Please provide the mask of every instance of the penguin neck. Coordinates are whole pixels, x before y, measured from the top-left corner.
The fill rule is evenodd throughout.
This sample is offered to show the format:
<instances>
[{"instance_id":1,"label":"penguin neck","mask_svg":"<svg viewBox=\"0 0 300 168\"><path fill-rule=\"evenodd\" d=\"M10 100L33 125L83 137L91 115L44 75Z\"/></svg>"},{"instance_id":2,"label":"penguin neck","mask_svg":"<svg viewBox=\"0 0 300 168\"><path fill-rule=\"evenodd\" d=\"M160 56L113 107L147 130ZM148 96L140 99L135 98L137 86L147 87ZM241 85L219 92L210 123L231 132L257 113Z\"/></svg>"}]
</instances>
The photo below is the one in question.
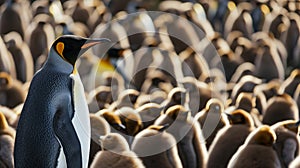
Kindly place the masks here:
<instances>
[{"instance_id":1,"label":"penguin neck","mask_svg":"<svg viewBox=\"0 0 300 168\"><path fill-rule=\"evenodd\" d=\"M74 66L67 62L61 57L51 48L46 62L44 67L49 67L47 68L53 69L60 72L70 74L73 72L74 68Z\"/></svg>"}]
</instances>

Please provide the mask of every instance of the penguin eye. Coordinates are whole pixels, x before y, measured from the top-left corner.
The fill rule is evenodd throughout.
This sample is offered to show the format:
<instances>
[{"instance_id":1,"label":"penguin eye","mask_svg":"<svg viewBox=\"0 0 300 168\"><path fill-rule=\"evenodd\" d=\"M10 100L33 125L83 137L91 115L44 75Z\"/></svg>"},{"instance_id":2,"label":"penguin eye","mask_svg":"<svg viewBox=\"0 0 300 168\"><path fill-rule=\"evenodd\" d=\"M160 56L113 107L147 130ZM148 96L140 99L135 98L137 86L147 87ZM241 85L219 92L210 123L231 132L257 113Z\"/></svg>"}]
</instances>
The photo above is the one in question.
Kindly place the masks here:
<instances>
[{"instance_id":1,"label":"penguin eye","mask_svg":"<svg viewBox=\"0 0 300 168\"><path fill-rule=\"evenodd\" d=\"M63 57L64 57L63 54L64 47L64 43L62 42L58 42L56 45L56 50L59 55Z\"/></svg>"}]
</instances>

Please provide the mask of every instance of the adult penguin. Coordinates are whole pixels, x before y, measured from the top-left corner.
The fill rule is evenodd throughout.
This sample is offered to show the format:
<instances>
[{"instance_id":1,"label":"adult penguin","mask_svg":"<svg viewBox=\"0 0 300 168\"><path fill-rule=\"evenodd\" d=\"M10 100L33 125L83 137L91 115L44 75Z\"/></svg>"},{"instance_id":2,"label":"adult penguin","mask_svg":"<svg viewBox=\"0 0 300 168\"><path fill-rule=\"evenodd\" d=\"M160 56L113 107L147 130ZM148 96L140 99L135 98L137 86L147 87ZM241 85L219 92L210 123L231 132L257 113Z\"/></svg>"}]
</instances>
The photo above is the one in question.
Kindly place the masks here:
<instances>
[{"instance_id":1,"label":"adult penguin","mask_svg":"<svg viewBox=\"0 0 300 168\"><path fill-rule=\"evenodd\" d=\"M41 70L37 72L32 80L28 95L23 108L18 125L17 130L14 154L15 160L15 168L22 167L87 167L89 155L90 139L90 125L89 114L82 84L80 78L76 70L75 65L77 58L94 45L104 42L108 42L108 39L89 39L76 36L67 35L62 36L55 40L51 47L47 61L44 65Z\"/></svg>"},{"instance_id":2,"label":"adult penguin","mask_svg":"<svg viewBox=\"0 0 300 168\"><path fill-rule=\"evenodd\" d=\"M281 167L279 159L275 151L272 147L277 138L275 133L269 126L263 125L252 132L247 138L245 142L232 157L228 165L228 168L241 168L264 167L270 167L277 168Z\"/></svg>"}]
</instances>

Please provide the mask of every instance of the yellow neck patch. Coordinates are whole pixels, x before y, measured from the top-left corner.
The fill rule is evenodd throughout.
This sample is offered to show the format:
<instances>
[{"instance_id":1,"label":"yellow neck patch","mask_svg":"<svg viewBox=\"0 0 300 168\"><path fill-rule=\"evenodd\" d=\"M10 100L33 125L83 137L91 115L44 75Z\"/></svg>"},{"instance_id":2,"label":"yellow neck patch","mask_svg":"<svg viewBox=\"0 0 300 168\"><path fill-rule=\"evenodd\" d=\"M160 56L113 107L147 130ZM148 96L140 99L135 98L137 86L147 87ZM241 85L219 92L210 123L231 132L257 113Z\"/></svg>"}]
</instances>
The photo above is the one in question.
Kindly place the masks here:
<instances>
[{"instance_id":1,"label":"yellow neck patch","mask_svg":"<svg viewBox=\"0 0 300 168\"><path fill-rule=\"evenodd\" d=\"M58 42L56 46L56 50L59 54L60 56L64 58L63 53L64 47L64 43L62 42Z\"/></svg>"}]
</instances>

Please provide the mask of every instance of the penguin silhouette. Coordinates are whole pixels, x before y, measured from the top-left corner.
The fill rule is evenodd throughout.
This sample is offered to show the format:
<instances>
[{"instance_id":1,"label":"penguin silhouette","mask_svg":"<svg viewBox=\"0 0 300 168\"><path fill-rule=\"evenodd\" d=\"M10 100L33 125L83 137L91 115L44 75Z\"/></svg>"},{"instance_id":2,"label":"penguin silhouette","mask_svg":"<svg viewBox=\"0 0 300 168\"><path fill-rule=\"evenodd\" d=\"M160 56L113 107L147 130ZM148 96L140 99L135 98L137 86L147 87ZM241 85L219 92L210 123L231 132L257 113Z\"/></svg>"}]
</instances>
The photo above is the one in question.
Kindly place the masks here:
<instances>
[{"instance_id":1,"label":"penguin silhouette","mask_svg":"<svg viewBox=\"0 0 300 168\"><path fill-rule=\"evenodd\" d=\"M281 93L286 93L290 95L292 97L293 97L298 85L300 82L300 69L294 69L291 73L289 77L281 84L279 91Z\"/></svg>"},{"instance_id":2,"label":"penguin silhouette","mask_svg":"<svg viewBox=\"0 0 300 168\"><path fill-rule=\"evenodd\" d=\"M258 52L255 60L255 64L256 68L253 74L259 78L267 79L265 80L269 81L275 79L284 80L284 67L286 60L282 60L279 53L278 52L275 45L271 42L267 42L269 43L262 44L258 50L257 52Z\"/></svg>"},{"instance_id":3,"label":"penguin silhouette","mask_svg":"<svg viewBox=\"0 0 300 168\"><path fill-rule=\"evenodd\" d=\"M10 52L11 53L15 63L17 79L24 83L29 81L32 79L34 71L34 67L31 53L27 44L23 41L21 36L16 32L10 32L4 36L4 40L6 44L7 48Z\"/></svg>"},{"instance_id":4,"label":"penguin silhouette","mask_svg":"<svg viewBox=\"0 0 300 168\"><path fill-rule=\"evenodd\" d=\"M297 45L299 41L299 37L300 33L299 34L300 28L300 24L299 19L300 19L298 14L294 12L289 12L288 15L287 15L290 21L290 25L288 28L285 41L285 44L288 55L287 62L288 66L298 67L294 61L298 59L296 58L299 57L299 54L298 54L294 51L298 49Z\"/></svg>"},{"instance_id":5,"label":"penguin silhouette","mask_svg":"<svg viewBox=\"0 0 300 168\"><path fill-rule=\"evenodd\" d=\"M16 76L16 69L13 57L12 56L5 45L4 41L3 40L1 36L0 41L0 49L1 47L0 54L0 72L5 72L9 74L14 78L16 78L17 74Z\"/></svg>"},{"instance_id":6,"label":"penguin silhouette","mask_svg":"<svg viewBox=\"0 0 300 168\"><path fill-rule=\"evenodd\" d=\"M133 109L129 107L123 107L119 109L114 112L120 117L122 123L126 128L126 133L125 138L130 146L132 142L135 135L143 129L143 126L141 118L139 114Z\"/></svg>"},{"instance_id":7,"label":"penguin silhouette","mask_svg":"<svg viewBox=\"0 0 300 168\"><path fill-rule=\"evenodd\" d=\"M262 120L262 116L258 110L259 109L255 108L256 104L256 100L255 96L251 93L248 93L242 92L237 98L236 104L235 105L236 109L241 109L249 113L251 116L255 124L255 126L259 126L262 125L261 120Z\"/></svg>"},{"instance_id":8,"label":"penguin silhouette","mask_svg":"<svg viewBox=\"0 0 300 168\"><path fill-rule=\"evenodd\" d=\"M13 108L18 105L24 102L25 100L26 93L22 90L22 84L21 82L17 80L12 78L10 75L5 72L0 72L0 96L1 94L0 101L0 105L6 106L10 108Z\"/></svg>"},{"instance_id":9,"label":"penguin silhouette","mask_svg":"<svg viewBox=\"0 0 300 168\"><path fill-rule=\"evenodd\" d=\"M102 150L97 153L90 167L93 168L105 167L120 168L124 167L139 168L143 168L145 167L142 162L136 155L133 151L130 150L129 146L124 138L120 135L116 133L110 133L104 136L100 136L100 141L102 149Z\"/></svg>"},{"instance_id":10,"label":"penguin silhouette","mask_svg":"<svg viewBox=\"0 0 300 168\"><path fill-rule=\"evenodd\" d=\"M208 68L206 61L204 61L202 57L191 48L187 48L186 50L182 51L179 55L179 56L182 61L182 71L184 76L189 76L199 79L202 74L203 73L208 74L207 70Z\"/></svg>"},{"instance_id":11,"label":"penguin silhouette","mask_svg":"<svg viewBox=\"0 0 300 168\"><path fill-rule=\"evenodd\" d=\"M23 39L24 37L24 28L28 25L26 25L24 16L22 14L22 10L23 10L21 6L13 1L14 0L8 0L2 7L1 11L0 22L0 34L3 35L8 33L12 31L14 31L18 32L21 36ZM14 20L13 22L11 21Z\"/></svg>"},{"instance_id":12,"label":"penguin silhouette","mask_svg":"<svg viewBox=\"0 0 300 168\"><path fill-rule=\"evenodd\" d=\"M287 94L284 94L276 96L268 100L266 109L265 110L263 113L263 118L262 122L263 124L272 125L280 121L289 120L299 120L299 114L296 102Z\"/></svg>"},{"instance_id":13,"label":"penguin silhouette","mask_svg":"<svg viewBox=\"0 0 300 168\"><path fill-rule=\"evenodd\" d=\"M187 111L183 106L179 105L174 105L167 110L166 114L161 115L155 122L154 125L170 125L166 131L174 136L177 142L177 146L179 154L183 167L204 167L207 157L207 150L204 144L204 140L199 124L196 122L194 122L194 118L191 117L190 111Z\"/></svg>"},{"instance_id":14,"label":"penguin silhouette","mask_svg":"<svg viewBox=\"0 0 300 168\"><path fill-rule=\"evenodd\" d=\"M102 117L109 123L109 124L111 128L111 132L114 132L126 134L126 128L122 123L122 122L120 118L117 114L112 111L108 109L104 109L99 111L95 114Z\"/></svg>"},{"instance_id":15,"label":"penguin silhouette","mask_svg":"<svg viewBox=\"0 0 300 168\"><path fill-rule=\"evenodd\" d=\"M210 147L219 130L228 125L229 125L229 122L224 111L224 107L223 103L220 100L213 98L207 102L205 109L201 110L195 117L195 118L199 123L202 129L203 135L205 139L208 151Z\"/></svg>"},{"instance_id":16,"label":"penguin silhouette","mask_svg":"<svg viewBox=\"0 0 300 168\"><path fill-rule=\"evenodd\" d=\"M47 61L42 68L33 78L30 87L18 124L16 138L14 154L14 159L15 167L56 167L87 167L88 163L90 142L90 126L89 113L84 93L83 87L75 67L76 59L88 49L94 45L104 42L108 42L108 39L88 39L76 36L66 36L60 37L53 42Z\"/></svg>"},{"instance_id":17,"label":"penguin silhouette","mask_svg":"<svg viewBox=\"0 0 300 168\"><path fill-rule=\"evenodd\" d=\"M274 130L276 134L277 138L274 145L273 144L274 148L275 149L280 160L282 168L283 167L288 167L291 162L299 155L299 146L300 144L298 135L299 133L299 123L296 121L291 120L287 120L285 121L279 122L271 126L272 130Z\"/></svg>"},{"instance_id":18,"label":"penguin silhouette","mask_svg":"<svg viewBox=\"0 0 300 168\"><path fill-rule=\"evenodd\" d=\"M200 96L200 94L199 89L197 85L199 84L198 80L193 77L189 76L188 77L184 77L183 79L179 81L183 86L185 88L187 93L188 105L191 111L192 116L195 116L199 111L201 101L201 97L206 97L203 95Z\"/></svg>"},{"instance_id":19,"label":"penguin silhouette","mask_svg":"<svg viewBox=\"0 0 300 168\"><path fill-rule=\"evenodd\" d=\"M55 33L52 26L48 23L44 21L43 20L39 21L34 20L29 26L26 30L25 39L25 40L29 47L31 52L34 64L36 66L37 61L40 56L44 54L47 55L52 43L53 42L55 37Z\"/></svg>"},{"instance_id":20,"label":"penguin silhouette","mask_svg":"<svg viewBox=\"0 0 300 168\"><path fill-rule=\"evenodd\" d=\"M101 117L96 115L97 114L90 114L91 133L91 140L89 158L89 165L91 164L97 152L98 152L101 150L101 146L99 142L99 137L101 136L108 135L106 134L110 133L110 127L108 123L105 119Z\"/></svg>"},{"instance_id":21,"label":"penguin silhouette","mask_svg":"<svg viewBox=\"0 0 300 168\"><path fill-rule=\"evenodd\" d=\"M161 71L156 69L152 69L148 68L148 71L146 75L146 78L141 87L141 92L144 92L150 94L154 92L159 90L162 91L169 93L172 88L173 90L172 78L171 78L166 74Z\"/></svg>"},{"instance_id":22,"label":"penguin silhouette","mask_svg":"<svg viewBox=\"0 0 300 168\"><path fill-rule=\"evenodd\" d=\"M137 113L140 115L143 125L143 127L146 128L151 125L153 125L155 121L162 113L162 108L159 104L153 103L147 103L141 106L136 109Z\"/></svg>"},{"instance_id":23,"label":"penguin silhouette","mask_svg":"<svg viewBox=\"0 0 300 168\"><path fill-rule=\"evenodd\" d=\"M252 6L250 3L245 2L243 3L238 4L236 8L230 12L226 20L224 27L224 33L226 38L230 32L236 30L242 32L245 37L250 37L253 32L253 25L251 16L248 11L251 10Z\"/></svg>"},{"instance_id":24,"label":"penguin silhouette","mask_svg":"<svg viewBox=\"0 0 300 168\"><path fill-rule=\"evenodd\" d=\"M233 87L231 95L232 103L235 104L235 102L238 96L241 92L248 92L252 93L254 90L255 86L256 86L262 83L262 80L251 75L245 75L247 76L243 76L237 84Z\"/></svg>"},{"instance_id":25,"label":"penguin silhouette","mask_svg":"<svg viewBox=\"0 0 300 168\"><path fill-rule=\"evenodd\" d=\"M1 147L0 152L0 166L3 167L14 167L13 158L14 141L15 137L15 130L9 126L3 113L1 111L0 113L0 143Z\"/></svg>"},{"instance_id":26,"label":"penguin silhouette","mask_svg":"<svg viewBox=\"0 0 300 168\"><path fill-rule=\"evenodd\" d=\"M180 87L175 87L177 88L174 88L170 91L168 95L168 99L161 103L163 104L161 104L164 108L164 112L166 112L167 111L169 107L176 105L181 105L185 106L187 100L186 95L186 91L185 89Z\"/></svg>"},{"instance_id":27,"label":"penguin silhouette","mask_svg":"<svg viewBox=\"0 0 300 168\"><path fill-rule=\"evenodd\" d=\"M285 41L287 36L288 29L290 25L290 21L288 17L285 13L286 11L287 13L286 9L283 8L282 10L272 10L270 14L266 16L264 24L262 29L264 32L268 32L272 33L275 38L281 40L281 41Z\"/></svg>"},{"instance_id":28,"label":"penguin silhouette","mask_svg":"<svg viewBox=\"0 0 300 168\"><path fill-rule=\"evenodd\" d=\"M88 101L89 107L90 112L96 112L105 108L108 108L109 104L111 104L113 100L112 98L111 87L107 86L100 86L90 92L88 97L90 98L86 101Z\"/></svg>"},{"instance_id":29,"label":"penguin silhouette","mask_svg":"<svg viewBox=\"0 0 300 168\"><path fill-rule=\"evenodd\" d=\"M160 167L170 168L172 167L177 168L181 168L183 167L180 159L178 155L178 151L175 138L170 134L165 131L165 130L168 126L166 125L162 126L158 126L152 125L138 133L135 138L133 142L131 147L132 149L142 161L146 168L147 167L151 168Z\"/></svg>"},{"instance_id":30,"label":"penguin silhouette","mask_svg":"<svg viewBox=\"0 0 300 168\"><path fill-rule=\"evenodd\" d=\"M132 65L133 67L134 65L132 73L133 71L131 82L134 86L136 89L140 91L143 84L146 79L146 77L147 71L152 64L154 60L153 48L147 48L143 47L134 52L134 56L133 59L135 60L131 60L135 63L133 65L128 63L125 68L126 70L128 65L128 69L132 69Z\"/></svg>"},{"instance_id":31,"label":"penguin silhouette","mask_svg":"<svg viewBox=\"0 0 300 168\"><path fill-rule=\"evenodd\" d=\"M233 156L230 161L228 165L228 168L233 168L233 167L237 168L264 167L281 167L279 159L277 155L272 146L276 140L276 136L275 132L268 126L264 125L260 127L259 127L250 134L247 138L245 142Z\"/></svg>"},{"instance_id":32,"label":"penguin silhouette","mask_svg":"<svg viewBox=\"0 0 300 168\"><path fill-rule=\"evenodd\" d=\"M209 168L218 167L222 167L226 168L232 156L234 155L241 145L243 145L247 137L251 132L254 128L254 124L250 114L244 111L239 109L234 111L228 115L229 120L231 124L219 130L213 142L212 143L208 152L208 156L207 167ZM226 153L223 152L226 151Z\"/></svg>"}]
</instances>

